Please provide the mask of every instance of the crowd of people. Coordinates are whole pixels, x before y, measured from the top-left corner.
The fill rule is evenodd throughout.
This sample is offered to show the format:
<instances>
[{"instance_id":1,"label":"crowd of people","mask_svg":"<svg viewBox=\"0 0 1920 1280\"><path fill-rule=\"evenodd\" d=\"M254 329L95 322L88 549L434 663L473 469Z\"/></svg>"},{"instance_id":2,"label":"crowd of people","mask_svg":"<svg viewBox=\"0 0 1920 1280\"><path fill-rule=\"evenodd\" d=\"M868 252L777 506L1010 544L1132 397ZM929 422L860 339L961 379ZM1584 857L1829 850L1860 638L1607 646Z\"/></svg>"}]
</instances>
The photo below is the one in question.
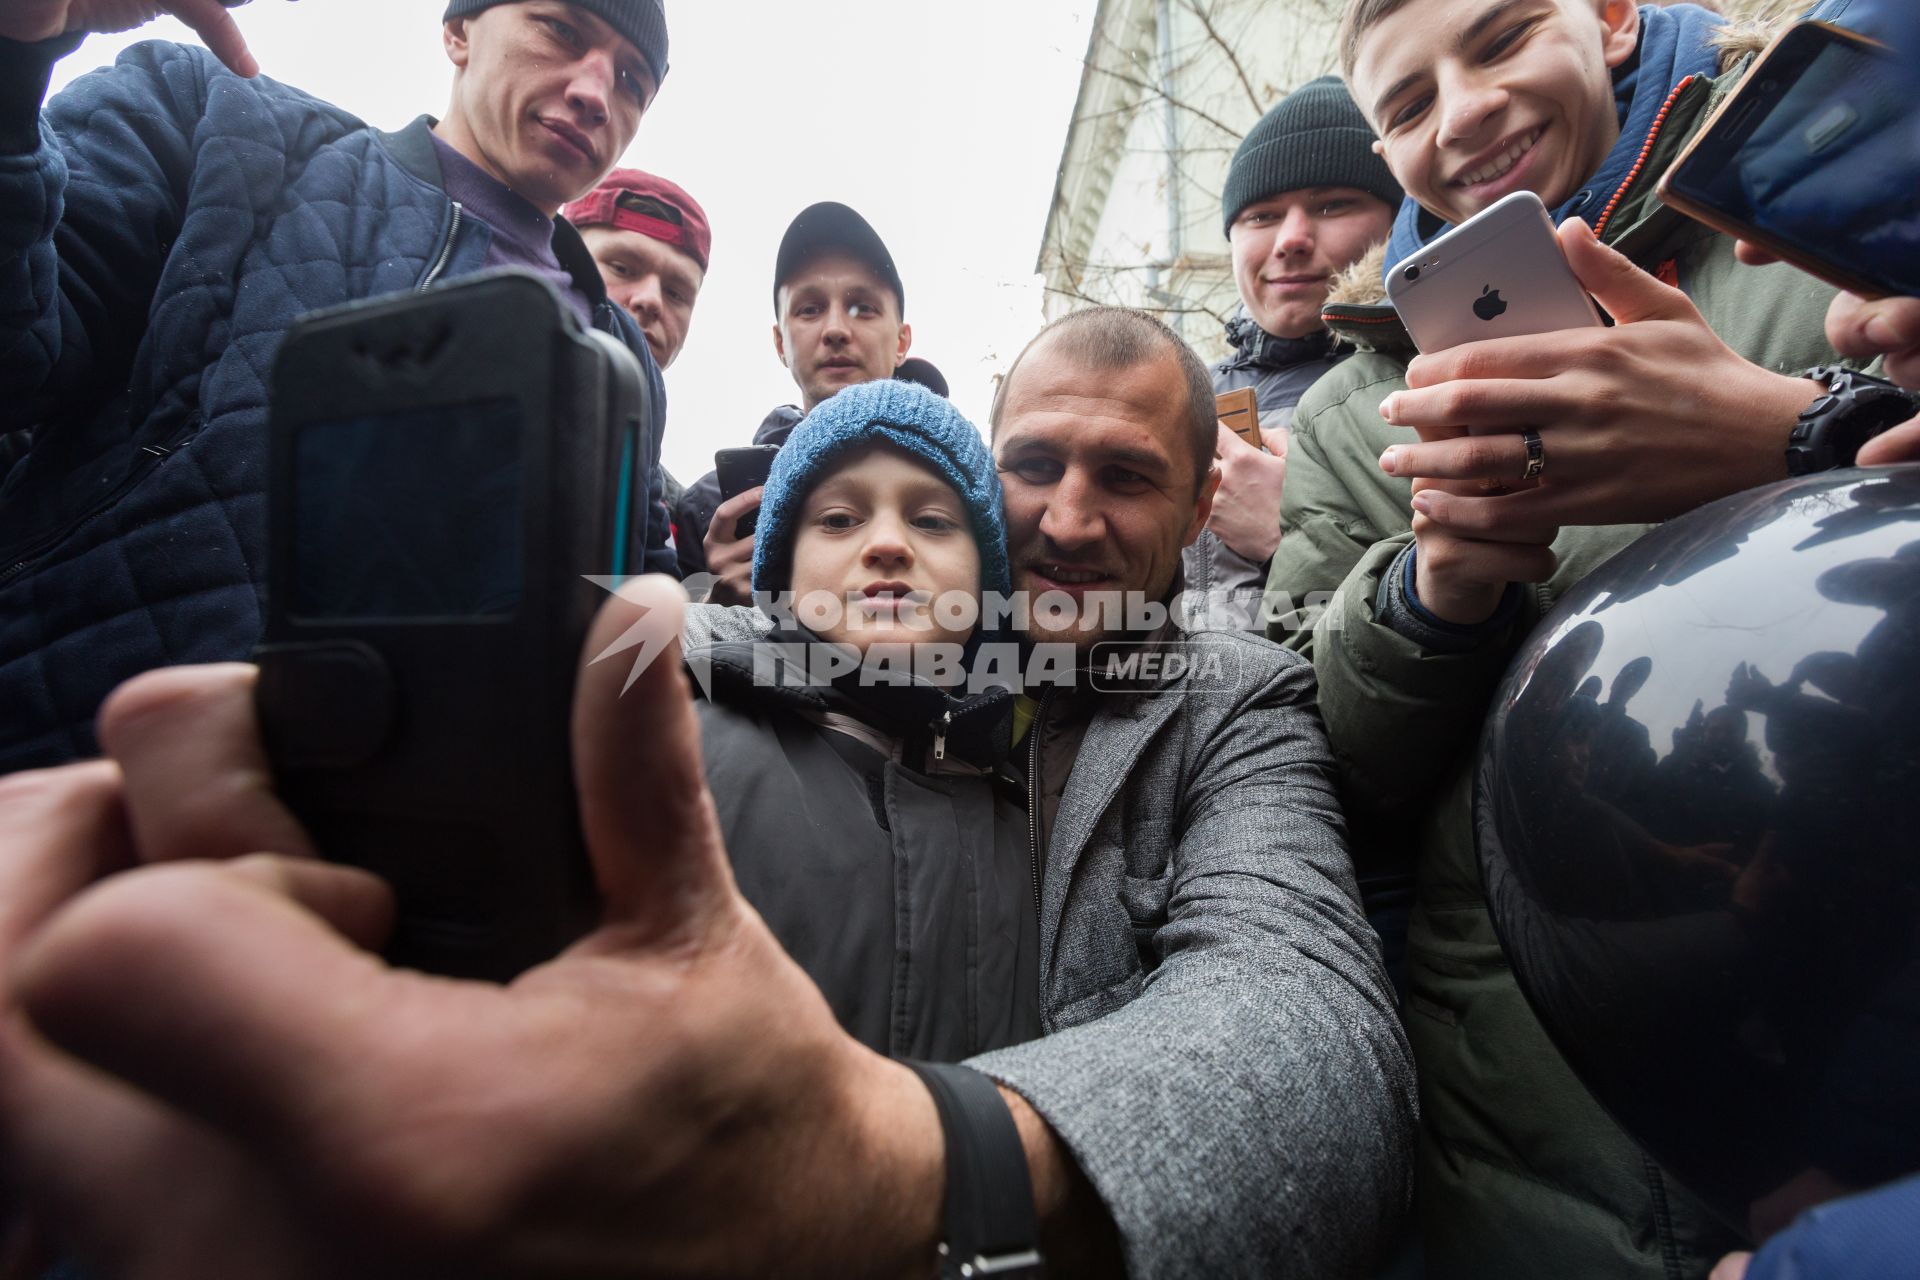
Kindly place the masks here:
<instances>
[{"instance_id":1,"label":"crowd of people","mask_svg":"<svg viewBox=\"0 0 1920 1280\"><path fill-rule=\"evenodd\" d=\"M1702 7L1609 0L1348 0L1335 75L1294 88L1239 143L1220 196L1238 303L1215 368L1151 315L1095 306L1043 326L1001 379L986 424L968 422L912 342L903 279L881 234L846 204L816 203L791 220L774 262L772 347L797 388L749 437L777 449L764 485L725 495L718 474L678 486L659 464L672 416L661 377L684 345L716 243L693 194L621 160L668 75L668 23L661 0L452 0L442 16L451 102L394 134L264 77L218 0L32 0L0 19L0 1001L0 1274L156 1277L1000 1274L1775 1277L1877 1273L1913 1251L1920 1182L1823 1187L1766 1233L1716 1216L1621 1127L1568 1065L1523 997L1488 911L1471 820L1475 744L1505 670L1562 595L1655 524L1789 475L1789 437L1831 423L1838 380L1920 387L1920 299L1857 299L1665 206L1655 185L1771 34ZM306 312L506 266L533 273L634 357L649 390L634 576L600 610L585 656L656 644L676 660L580 666L572 761L603 918L565 953L502 986L415 973L380 960L397 906L386 884L313 840L275 792L248 663L265 618L267 369L288 326ZM1385 297L1384 269L1516 190L1537 193L1607 327L1419 353ZM1660 792L1660 840L1705 848L1699 813L1774 802L1747 733L1772 687L1694 714L1662 754L1630 711L1652 660L1578 696L1581 721L1549 765L1573 813L1633 787ZM207 46L146 42L49 99L51 69L86 39L168 10ZM1917 412L1837 465L1920 462ZM1252 389L1251 439L1221 423L1218 396Z\"/></svg>"}]
</instances>

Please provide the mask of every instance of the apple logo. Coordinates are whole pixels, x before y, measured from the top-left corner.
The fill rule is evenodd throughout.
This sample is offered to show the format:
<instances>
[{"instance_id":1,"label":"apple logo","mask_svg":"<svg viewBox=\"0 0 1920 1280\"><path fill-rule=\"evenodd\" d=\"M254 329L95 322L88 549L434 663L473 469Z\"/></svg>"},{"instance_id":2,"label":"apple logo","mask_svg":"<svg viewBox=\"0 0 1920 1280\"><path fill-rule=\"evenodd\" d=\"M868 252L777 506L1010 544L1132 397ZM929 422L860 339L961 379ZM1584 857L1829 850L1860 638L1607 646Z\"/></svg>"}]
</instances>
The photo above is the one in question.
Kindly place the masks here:
<instances>
[{"instance_id":1,"label":"apple logo","mask_svg":"<svg viewBox=\"0 0 1920 1280\"><path fill-rule=\"evenodd\" d=\"M1482 295L1472 304L1472 308L1477 317L1484 321L1492 321L1507 311L1508 305L1501 297L1499 291L1483 285Z\"/></svg>"}]
</instances>

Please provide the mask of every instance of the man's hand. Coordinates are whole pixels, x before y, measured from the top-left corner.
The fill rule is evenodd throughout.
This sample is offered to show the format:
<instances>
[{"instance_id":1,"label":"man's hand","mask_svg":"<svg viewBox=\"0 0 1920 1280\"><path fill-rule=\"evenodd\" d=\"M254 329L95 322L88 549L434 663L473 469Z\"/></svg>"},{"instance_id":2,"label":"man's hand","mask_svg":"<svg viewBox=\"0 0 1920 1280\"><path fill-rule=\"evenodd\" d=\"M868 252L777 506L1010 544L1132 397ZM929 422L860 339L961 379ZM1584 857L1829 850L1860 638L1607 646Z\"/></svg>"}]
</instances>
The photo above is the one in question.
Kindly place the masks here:
<instances>
[{"instance_id":1,"label":"man's hand","mask_svg":"<svg viewBox=\"0 0 1920 1280\"><path fill-rule=\"evenodd\" d=\"M1618 322L1614 328L1568 331L1468 344L1415 359L1408 371L1409 389L1387 397L1381 415L1397 425L1466 427L1471 438L1394 447L1381 461L1391 474L1482 485L1517 485L1528 461L1521 430L1537 429L1544 447L1545 470L1537 486L1516 492L1463 496L1439 516L1464 536L1511 538L1549 527L1664 520L1727 494L1786 477L1784 449L1796 416L1820 393L1814 382L1771 372L1743 359L1712 332L1688 298L1597 241L1585 223L1574 218L1559 230L1560 243L1578 279Z\"/></svg>"},{"instance_id":2,"label":"man's hand","mask_svg":"<svg viewBox=\"0 0 1920 1280\"><path fill-rule=\"evenodd\" d=\"M0 37L26 42L46 40L71 32L112 33L135 29L170 13L190 27L222 62L239 75L252 78L260 70L234 20L219 0L10 0L0 12Z\"/></svg>"},{"instance_id":3,"label":"man's hand","mask_svg":"<svg viewBox=\"0 0 1920 1280\"><path fill-rule=\"evenodd\" d=\"M321 1279L329 1273L322 1255L301 1255L287 1217L290 1200L279 1197L262 1167L202 1125L55 1050L31 1028L9 997L0 1019L0 1208L0 1275L38 1276L57 1247L68 1253L77 1242L99 1273L140 1278L190 1275L212 1258L231 1275ZM263 846L303 850L306 843L267 791L265 760L222 729L250 717L252 668L238 665L161 673L109 701L101 736L131 764L131 774L106 761L0 779L0 971L7 971L25 943L56 910L96 880L134 865L140 834L154 838L147 856L235 856ZM386 892L362 873L305 862L292 871L314 895L359 902L368 910L357 927L372 935L385 929ZM243 883L278 874L260 859L229 864ZM210 731L205 737L174 736L171 730L189 722ZM136 824L130 806L137 795L143 816Z\"/></svg>"},{"instance_id":4,"label":"man's hand","mask_svg":"<svg viewBox=\"0 0 1920 1280\"><path fill-rule=\"evenodd\" d=\"M1207 526L1223 543L1243 558L1256 563L1270 559L1280 543L1279 515L1285 472L1286 435L1282 430L1262 433L1270 444L1278 444L1277 454L1254 448L1223 424L1219 426L1215 457L1221 478Z\"/></svg>"},{"instance_id":5,"label":"man's hand","mask_svg":"<svg viewBox=\"0 0 1920 1280\"><path fill-rule=\"evenodd\" d=\"M1735 1252L1724 1256L1713 1268L1708 1280L1744 1280L1753 1255L1748 1252Z\"/></svg>"},{"instance_id":6,"label":"man's hand","mask_svg":"<svg viewBox=\"0 0 1920 1280\"><path fill-rule=\"evenodd\" d=\"M765 486L757 486L722 502L716 509L708 525L703 543L708 569L715 579L706 597L706 602L724 605L744 605L752 602L752 566L756 540L752 534L742 539L734 536L738 519L758 511Z\"/></svg>"},{"instance_id":7,"label":"man's hand","mask_svg":"<svg viewBox=\"0 0 1920 1280\"><path fill-rule=\"evenodd\" d=\"M1869 301L1844 290L1831 302L1826 322L1826 336L1838 354L1866 362L1883 355L1886 377L1904 387L1920 390L1920 299L1898 297ZM1920 461L1920 416L1883 432L1862 446L1856 458L1857 465L1868 466ZM1736 256L1748 266L1764 266L1781 260L1772 252L1749 241L1737 241Z\"/></svg>"},{"instance_id":8,"label":"man's hand","mask_svg":"<svg viewBox=\"0 0 1920 1280\"><path fill-rule=\"evenodd\" d=\"M1850 358L1865 360L1884 355L1885 376L1907 388L1920 388L1920 298L1890 298L1871 302L1844 291L1831 303L1826 324L1827 337L1838 352ZM1867 466L1920 461L1920 415L1880 434L1861 447L1856 460L1858 465Z\"/></svg>"},{"instance_id":9,"label":"man's hand","mask_svg":"<svg viewBox=\"0 0 1920 1280\"><path fill-rule=\"evenodd\" d=\"M120 763L39 776L67 798L38 805L16 788L0 796L1 948L18 1001L0 1060L0 1150L10 1190L63 1229L62 1243L133 1277L475 1274L499 1276L925 1273L938 1235L943 1146L932 1101L912 1074L844 1036L822 998L735 890L712 808L677 646L670 646L623 698L624 662L585 667L575 711L575 759L585 832L606 906L604 925L561 957L503 988L392 970L366 951L386 930L387 896L375 880L344 868L283 856L165 862L84 884L136 856L304 851L304 837L269 794L247 697L233 697L233 668L185 669L146 678L122 694L105 741ZM603 609L586 652L600 653L636 624L677 636L683 611L677 586L657 577L631 583ZM138 1143L85 1113L82 1084L118 1101ZM173 1223L154 1212L154 1200L173 1201Z\"/></svg>"},{"instance_id":10,"label":"man's hand","mask_svg":"<svg viewBox=\"0 0 1920 1280\"><path fill-rule=\"evenodd\" d=\"M1471 536L1461 532L1457 509L1485 501L1474 486L1415 479L1412 527L1416 541L1415 592L1421 605L1441 620L1458 625L1476 625L1492 618L1509 583L1546 581L1555 569L1556 558L1550 547L1559 530L1551 527L1532 528L1502 527Z\"/></svg>"}]
</instances>

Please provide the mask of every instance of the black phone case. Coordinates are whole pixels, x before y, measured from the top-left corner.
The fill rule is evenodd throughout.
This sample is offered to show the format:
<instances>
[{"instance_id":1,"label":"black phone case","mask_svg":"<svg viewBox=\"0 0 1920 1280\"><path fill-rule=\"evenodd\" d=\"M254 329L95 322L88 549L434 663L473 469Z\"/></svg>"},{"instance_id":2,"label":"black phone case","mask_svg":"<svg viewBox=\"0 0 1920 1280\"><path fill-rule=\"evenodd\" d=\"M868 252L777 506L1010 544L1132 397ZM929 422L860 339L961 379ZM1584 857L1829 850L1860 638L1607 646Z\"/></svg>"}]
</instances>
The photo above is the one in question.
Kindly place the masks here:
<instances>
[{"instance_id":1,"label":"black phone case","mask_svg":"<svg viewBox=\"0 0 1920 1280\"><path fill-rule=\"evenodd\" d=\"M717 478L723 502L766 483L779 448L772 445L756 445L717 451L715 455ZM736 520L734 536L736 540L751 536L756 532L758 509Z\"/></svg>"},{"instance_id":2,"label":"black phone case","mask_svg":"<svg viewBox=\"0 0 1920 1280\"><path fill-rule=\"evenodd\" d=\"M606 574L629 538L623 515L634 507L646 395L638 364L615 340L582 328L550 285L522 272L471 277L422 295L350 305L298 321L280 350L271 382L268 613L256 700L277 788L327 857L374 871L393 884L400 913L388 954L395 963L449 975L503 980L553 955L592 925L599 908L579 826L570 762L570 711L580 648L603 593L584 574ZM519 603L508 617L302 618L294 608L295 435L306 425L486 399L509 398L521 416L522 559ZM461 530L449 529L443 554L461 554Z\"/></svg>"}]
</instances>

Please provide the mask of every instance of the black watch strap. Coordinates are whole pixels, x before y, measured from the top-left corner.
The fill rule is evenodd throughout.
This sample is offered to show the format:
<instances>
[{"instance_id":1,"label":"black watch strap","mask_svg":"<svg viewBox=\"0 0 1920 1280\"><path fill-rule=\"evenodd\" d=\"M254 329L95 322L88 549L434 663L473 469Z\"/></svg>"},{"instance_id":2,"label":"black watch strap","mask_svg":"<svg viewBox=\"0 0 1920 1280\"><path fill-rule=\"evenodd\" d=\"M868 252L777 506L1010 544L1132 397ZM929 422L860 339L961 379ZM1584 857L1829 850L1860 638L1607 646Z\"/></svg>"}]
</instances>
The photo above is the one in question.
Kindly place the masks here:
<instances>
[{"instance_id":1,"label":"black watch strap","mask_svg":"<svg viewBox=\"0 0 1920 1280\"><path fill-rule=\"evenodd\" d=\"M930 1090L940 1118L946 1141L946 1180L939 1275L950 1278L1002 1277L1023 1280L1044 1276L1031 1183L1025 1153L1013 1118L995 1083L982 1073L957 1065L906 1061Z\"/></svg>"},{"instance_id":2,"label":"black watch strap","mask_svg":"<svg viewBox=\"0 0 1920 1280\"><path fill-rule=\"evenodd\" d=\"M1838 366L1820 366L1807 370L1802 376L1820 383L1824 390L1799 416L1790 434L1786 454L1789 473L1795 477L1853 465L1859 449L1872 437L1914 416L1917 407L1915 397L1887 380Z\"/></svg>"}]
</instances>

